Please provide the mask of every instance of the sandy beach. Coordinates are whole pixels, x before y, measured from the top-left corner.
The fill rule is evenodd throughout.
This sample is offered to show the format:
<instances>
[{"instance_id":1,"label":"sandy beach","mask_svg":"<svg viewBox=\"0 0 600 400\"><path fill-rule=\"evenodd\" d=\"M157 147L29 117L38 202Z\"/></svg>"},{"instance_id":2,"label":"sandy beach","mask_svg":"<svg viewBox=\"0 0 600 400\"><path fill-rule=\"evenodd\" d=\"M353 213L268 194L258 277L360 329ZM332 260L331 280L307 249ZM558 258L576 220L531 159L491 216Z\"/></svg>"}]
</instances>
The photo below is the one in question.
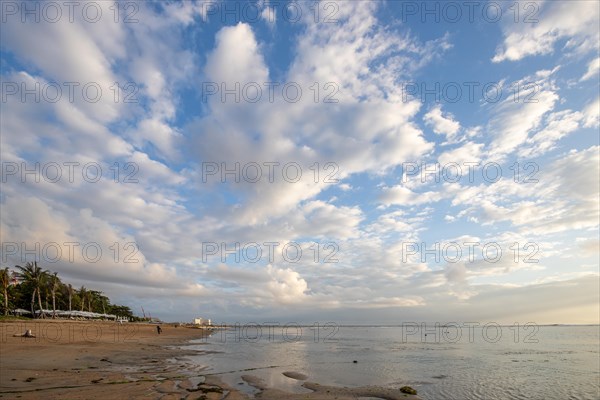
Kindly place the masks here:
<instances>
[{"instance_id":1,"label":"sandy beach","mask_svg":"<svg viewBox=\"0 0 600 400\"><path fill-rule=\"evenodd\" d=\"M54 320L31 321L0 322L0 398L46 399L79 399L102 398L126 399L135 398L164 399L246 399L248 396L226 385L213 375L204 375L202 367L191 364L186 356L198 354L198 350L185 349L189 340L201 338L207 332L199 329L163 324L161 334L157 333L156 324L117 324L113 322L93 322ZM265 399L311 399L315 400L371 398L394 399L419 399L396 390L376 387L342 388L323 386L313 382L302 383L313 393L295 394L285 393L266 386L258 378L248 374L242 378L261 391L254 398ZM36 338L14 337L29 329ZM300 380L306 378L301 374L290 371L287 376Z\"/></svg>"}]
</instances>

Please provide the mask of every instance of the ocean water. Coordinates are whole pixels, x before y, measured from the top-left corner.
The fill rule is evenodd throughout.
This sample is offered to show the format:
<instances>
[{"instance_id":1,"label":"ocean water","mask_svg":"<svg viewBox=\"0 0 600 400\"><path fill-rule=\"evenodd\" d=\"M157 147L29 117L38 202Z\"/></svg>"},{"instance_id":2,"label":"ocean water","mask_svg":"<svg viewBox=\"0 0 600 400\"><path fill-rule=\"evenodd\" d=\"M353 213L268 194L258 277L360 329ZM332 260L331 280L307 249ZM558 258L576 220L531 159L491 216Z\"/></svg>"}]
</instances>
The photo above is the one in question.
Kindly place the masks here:
<instances>
[{"instance_id":1,"label":"ocean water","mask_svg":"<svg viewBox=\"0 0 600 400\"><path fill-rule=\"evenodd\" d=\"M216 332L208 338L196 341L196 347L208 353L193 357L193 362L206 367L205 373L219 375L225 382L249 394L257 393L255 389L243 382L241 376L246 374L261 377L268 385L292 392L307 392L298 381L283 376L282 371L296 371L307 375L309 380L323 384L349 387L371 385L390 387L413 386L424 399L450 399L454 400L479 399L574 399L600 400L600 326L500 326L492 324L485 327L460 324L439 327L410 324L394 327L336 326L328 325L273 327L252 325L240 326Z\"/></svg>"}]
</instances>

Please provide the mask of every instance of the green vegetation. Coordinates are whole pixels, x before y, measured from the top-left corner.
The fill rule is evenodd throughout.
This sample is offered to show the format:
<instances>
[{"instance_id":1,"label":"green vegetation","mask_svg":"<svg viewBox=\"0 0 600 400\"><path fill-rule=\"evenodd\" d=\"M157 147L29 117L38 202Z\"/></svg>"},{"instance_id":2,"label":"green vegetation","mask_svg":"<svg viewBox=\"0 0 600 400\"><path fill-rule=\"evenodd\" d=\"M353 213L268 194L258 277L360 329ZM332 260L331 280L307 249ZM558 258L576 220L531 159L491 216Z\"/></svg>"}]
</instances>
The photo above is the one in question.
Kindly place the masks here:
<instances>
[{"instance_id":1,"label":"green vegetation","mask_svg":"<svg viewBox=\"0 0 600 400\"><path fill-rule=\"evenodd\" d=\"M45 270L38 266L36 262L24 264L25 266L15 266L13 272L7 267L0 270L0 284L2 288L0 292L0 305L3 315L7 316L12 310L19 309L29 310L34 317L39 310L52 310L51 315L55 319L57 310L70 311L86 311L95 313L110 314L137 320L129 307L111 303L109 298L99 291L89 289L84 286L77 290L70 284L63 283L56 272ZM44 313L38 313L38 317L45 318Z\"/></svg>"}]
</instances>

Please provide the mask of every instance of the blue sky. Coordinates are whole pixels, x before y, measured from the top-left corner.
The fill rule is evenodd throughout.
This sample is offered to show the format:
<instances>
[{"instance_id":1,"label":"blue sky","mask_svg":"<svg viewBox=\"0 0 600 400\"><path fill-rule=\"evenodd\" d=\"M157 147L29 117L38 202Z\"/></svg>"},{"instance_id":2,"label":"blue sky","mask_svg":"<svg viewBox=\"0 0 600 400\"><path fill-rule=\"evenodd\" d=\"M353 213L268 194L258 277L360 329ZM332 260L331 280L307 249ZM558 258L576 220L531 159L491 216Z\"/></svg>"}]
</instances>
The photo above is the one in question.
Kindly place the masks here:
<instances>
[{"instance_id":1,"label":"blue sky","mask_svg":"<svg viewBox=\"0 0 600 400\"><path fill-rule=\"evenodd\" d=\"M487 322L598 323L599 307L599 10L596 1L481 2L471 11L472 3L375 1L337 2L185 2L120 2L83 2L70 11L61 3L30 3L28 12L20 2L3 2L1 46L2 265L11 266L36 258L67 281L104 291L110 298L168 320L188 320L198 315L218 321L333 321L338 323L473 320Z\"/></svg>"}]
</instances>

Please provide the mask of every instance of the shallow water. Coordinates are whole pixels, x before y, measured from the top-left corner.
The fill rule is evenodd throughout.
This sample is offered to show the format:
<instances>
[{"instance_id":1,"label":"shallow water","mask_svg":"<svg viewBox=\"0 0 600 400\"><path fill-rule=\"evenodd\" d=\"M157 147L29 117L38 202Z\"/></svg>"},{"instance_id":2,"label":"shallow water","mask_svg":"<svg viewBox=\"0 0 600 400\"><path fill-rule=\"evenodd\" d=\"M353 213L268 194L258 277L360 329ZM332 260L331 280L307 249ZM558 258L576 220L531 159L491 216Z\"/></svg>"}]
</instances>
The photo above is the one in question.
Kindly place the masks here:
<instances>
[{"instance_id":1,"label":"shallow water","mask_svg":"<svg viewBox=\"0 0 600 400\"><path fill-rule=\"evenodd\" d=\"M337 331L331 327L291 327L287 329L250 326L221 331L202 341L207 343L197 348L217 352L193 357L195 363L209 366L205 373L216 373L227 383L251 395L257 391L242 380L241 375L254 375L260 377L270 386L297 393L309 391L300 386L301 382L282 375L286 371L298 371L308 376L308 380L330 385L349 386L379 385L389 387L413 386L425 399L600 399L600 326L553 326L525 327L491 326L485 330L480 327L459 326L422 329L411 324L401 327L340 327Z\"/></svg>"}]
</instances>

